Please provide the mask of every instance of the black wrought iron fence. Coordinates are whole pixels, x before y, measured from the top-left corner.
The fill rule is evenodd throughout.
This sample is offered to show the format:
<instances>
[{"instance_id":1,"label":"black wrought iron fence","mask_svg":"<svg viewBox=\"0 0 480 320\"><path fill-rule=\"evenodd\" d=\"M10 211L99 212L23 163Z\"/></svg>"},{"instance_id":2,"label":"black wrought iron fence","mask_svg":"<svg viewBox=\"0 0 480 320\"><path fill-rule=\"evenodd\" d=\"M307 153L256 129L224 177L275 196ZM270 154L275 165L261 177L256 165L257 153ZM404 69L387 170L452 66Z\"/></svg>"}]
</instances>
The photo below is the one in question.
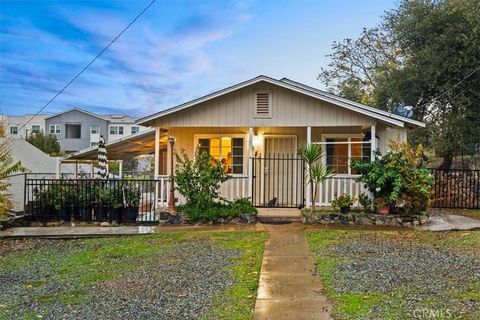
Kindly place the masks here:
<instances>
[{"instance_id":1,"label":"black wrought iron fence","mask_svg":"<svg viewBox=\"0 0 480 320\"><path fill-rule=\"evenodd\" d=\"M28 219L45 222L55 220L95 221L99 222L110 221L116 221L120 223L151 222L158 221L157 202L155 194L158 190L159 181L150 179L141 179L129 180L123 179L107 180L85 179L30 179L25 179L24 212Z\"/></svg>"},{"instance_id":2,"label":"black wrought iron fence","mask_svg":"<svg viewBox=\"0 0 480 320\"><path fill-rule=\"evenodd\" d=\"M435 184L433 194L432 208L470 208L475 209L480 208L480 170L444 169L429 169L435 179Z\"/></svg>"}]
</instances>

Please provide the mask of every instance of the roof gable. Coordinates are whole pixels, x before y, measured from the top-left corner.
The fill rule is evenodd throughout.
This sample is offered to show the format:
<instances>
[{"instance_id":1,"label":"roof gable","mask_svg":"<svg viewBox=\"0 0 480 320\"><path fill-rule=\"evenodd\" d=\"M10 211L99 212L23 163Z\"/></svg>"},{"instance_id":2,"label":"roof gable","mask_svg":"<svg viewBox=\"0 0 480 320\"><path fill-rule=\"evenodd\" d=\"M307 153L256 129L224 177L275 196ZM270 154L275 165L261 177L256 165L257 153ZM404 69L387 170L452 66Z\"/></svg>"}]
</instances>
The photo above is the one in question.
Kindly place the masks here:
<instances>
[{"instance_id":1,"label":"roof gable","mask_svg":"<svg viewBox=\"0 0 480 320\"><path fill-rule=\"evenodd\" d=\"M177 112L214 99L233 92L254 84L264 81L273 85L288 89L296 92L337 106L392 125L402 127L407 120L414 125L419 126L424 126L423 123L412 120L395 115L389 114L371 107L365 106L343 98L338 97L287 79L278 80L262 75L257 77L237 84L193 100L140 119L136 122L142 125L151 125L155 120Z\"/></svg>"},{"instance_id":2,"label":"roof gable","mask_svg":"<svg viewBox=\"0 0 480 320\"><path fill-rule=\"evenodd\" d=\"M46 120L68 113L74 111L80 112L96 118L107 121L106 119L101 116L87 111L82 109L76 108L72 108L67 110L50 116L44 119Z\"/></svg>"}]
</instances>

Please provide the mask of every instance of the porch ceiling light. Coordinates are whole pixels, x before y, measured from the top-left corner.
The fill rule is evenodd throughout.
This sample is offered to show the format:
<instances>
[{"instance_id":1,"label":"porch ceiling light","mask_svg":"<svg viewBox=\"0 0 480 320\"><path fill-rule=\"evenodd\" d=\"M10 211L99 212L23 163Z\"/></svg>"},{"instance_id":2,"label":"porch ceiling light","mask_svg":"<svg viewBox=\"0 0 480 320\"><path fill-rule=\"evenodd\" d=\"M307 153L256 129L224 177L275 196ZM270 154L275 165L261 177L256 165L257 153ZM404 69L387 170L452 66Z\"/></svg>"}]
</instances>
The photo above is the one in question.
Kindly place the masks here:
<instances>
[{"instance_id":1,"label":"porch ceiling light","mask_svg":"<svg viewBox=\"0 0 480 320\"><path fill-rule=\"evenodd\" d=\"M253 146L260 146L261 144L261 140L260 136L256 134L255 136L254 134L253 141Z\"/></svg>"}]
</instances>

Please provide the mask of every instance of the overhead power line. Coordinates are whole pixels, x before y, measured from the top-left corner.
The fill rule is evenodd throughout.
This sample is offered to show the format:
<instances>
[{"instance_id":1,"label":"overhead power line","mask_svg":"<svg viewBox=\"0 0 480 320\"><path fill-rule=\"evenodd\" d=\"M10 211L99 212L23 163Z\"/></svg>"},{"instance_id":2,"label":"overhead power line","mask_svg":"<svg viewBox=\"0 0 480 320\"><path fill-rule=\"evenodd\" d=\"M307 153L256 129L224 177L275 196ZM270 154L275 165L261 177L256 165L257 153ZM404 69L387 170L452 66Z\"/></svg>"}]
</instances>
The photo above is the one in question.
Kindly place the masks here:
<instances>
[{"instance_id":1,"label":"overhead power line","mask_svg":"<svg viewBox=\"0 0 480 320\"><path fill-rule=\"evenodd\" d=\"M449 92L462 83L470 77L476 72L480 70L480 66L479 66L476 68L468 74L468 75L445 91L434 97L428 102L422 104L418 106L414 106L415 109L421 108L428 105L432 103L436 100L442 97Z\"/></svg>"},{"instance_id":2,"label":"overhead power line","mask_svg":"<svg viewBox=\"0 0 480 320\"><path fill-rule=\"evenodd\" d=\"M49 105L70 86L75 80L95 62L99 57L101 57L104 52L109 49L109 47L125 33L130 27L132 25L157 1L153 0L123 29L123 30L114 38L83 68L59 91L42 107L26 122L20 127L19 132L24 128L37 116Z\"/></svg>"}]
</instances>

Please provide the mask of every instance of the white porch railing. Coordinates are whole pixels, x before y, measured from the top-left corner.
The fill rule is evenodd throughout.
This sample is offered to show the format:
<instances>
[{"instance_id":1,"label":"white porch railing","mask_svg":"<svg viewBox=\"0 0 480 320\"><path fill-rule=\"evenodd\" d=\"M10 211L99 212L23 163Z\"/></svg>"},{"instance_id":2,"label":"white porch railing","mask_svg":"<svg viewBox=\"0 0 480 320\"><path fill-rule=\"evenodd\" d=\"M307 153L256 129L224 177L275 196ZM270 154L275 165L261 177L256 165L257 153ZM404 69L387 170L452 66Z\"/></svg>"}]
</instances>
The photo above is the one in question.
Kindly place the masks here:
<instances>
[{"instance_id":1,"label":"white porch railing","mask_svg":"<svg viewBox=\"0 0 480 320\"><path fill-rule=\"evenodd\" d=\"M219 193L220 197L230 201L236 200L236 199L248 197L248 176L231 176L228 180L222 183L219 189ZM156 186L158 198L158 207L168 207L168 199L170 187L170 176L156 176ZM176 189L175 192L176 205L185 203L185 199Z\"/></svg>"},{"instance_id":2,"label":"white porch railing","mask_svg":"<svg viewBox=\"0 0 480 320\"><path fill-rule=\"evenodd\" d=\"M360 182L357 181L358 176L334 176L317 185L317 189L316 202L316 206L331 206L330 202L337 196L345 193L353 197L367 191ZM355 202L353 206L360 206L359 202ZM309 190L305 190L305 192L309 192Z\"/></svg>"}]
</instances>

